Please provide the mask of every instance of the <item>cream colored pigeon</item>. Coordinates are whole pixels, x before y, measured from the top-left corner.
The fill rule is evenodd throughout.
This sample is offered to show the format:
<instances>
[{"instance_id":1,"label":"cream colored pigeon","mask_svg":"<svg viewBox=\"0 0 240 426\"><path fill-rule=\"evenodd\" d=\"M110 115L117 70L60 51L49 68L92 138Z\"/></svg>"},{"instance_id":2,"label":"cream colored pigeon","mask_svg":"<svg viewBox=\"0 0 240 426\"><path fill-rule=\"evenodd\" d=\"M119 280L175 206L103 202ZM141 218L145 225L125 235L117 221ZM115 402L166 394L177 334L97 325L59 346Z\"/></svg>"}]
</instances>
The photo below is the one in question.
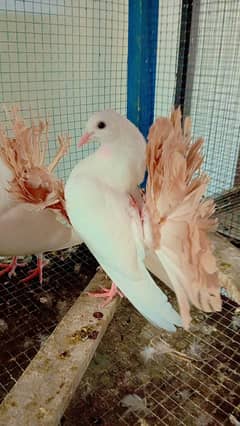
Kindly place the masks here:
<instances>
[{"instance_id":1,"label":"cream colored pigeon","mask_svg":"<svg viewBox=\"0 0 240 426\"><path fill-rule=\"evenodd\" d=\"M13 256L12 264L1 264L0 276L7 272L11 275L17 266L17 256L36 254L38 258L37 268L26 278L22 281L27 281L39 274L42 283L42 253L49 251L67 248L80 243L80 239L70 224L65 209L64 190L62 182L53 176L53 170L63 156L67 151L69 144L69 138L59 137L60 149L49 166L44 165L47 141L48 126L47 122L40 121L36 126L33 122L31 127L27 127L15 108L12 109L12 123L14 138L9 138L4 128L0 127L0 256Z\"/></svg>"},{"instance_id":2,"label":"cream colored pigeon","mask_svg":"<svg viewBox=\"0 0 240 426\"><path fill-rule=\"evenodd\" d=\"M86 132L80 140L80 146L86 143L93 138L102 143L97 151L80 162L72 171L66 185L65 192L67 211L73 226L115 284L109 290L105 289L102 296L112 299L118 288L147 319L156 326L172 331L178 326L190 327L190 303L205 311L221 310L220 287L215 259L206 233L215 223L209 218L213 212L213 202L201 200L207 184L207 178L201 174L195 177L203 159L200 154L201 140L191 143L191 132L190 120L186 120L182 131L180 110L175 110L169 119L164 118L157 120L150 130L147 151L144 139L135 126L125 118L113 111L104 111L93 115L88 122ZM145 267L145 260L152 271L162 278L176 293L183 321L168 302L166 296L156 284ZM143 179L146 162L149 173L145 200L137 201L137 186Z\"/></svg>"}]
</instances>

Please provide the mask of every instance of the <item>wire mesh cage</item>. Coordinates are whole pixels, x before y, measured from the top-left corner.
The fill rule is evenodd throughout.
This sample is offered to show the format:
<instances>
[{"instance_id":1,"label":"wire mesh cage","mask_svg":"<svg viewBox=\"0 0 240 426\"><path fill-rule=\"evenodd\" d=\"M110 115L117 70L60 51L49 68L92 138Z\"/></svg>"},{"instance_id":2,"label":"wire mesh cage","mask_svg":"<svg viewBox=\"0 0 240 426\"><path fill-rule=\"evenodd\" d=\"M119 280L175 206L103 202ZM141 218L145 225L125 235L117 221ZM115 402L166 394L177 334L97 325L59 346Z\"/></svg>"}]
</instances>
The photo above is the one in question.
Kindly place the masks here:
<instances>
[{"instance_id":1,"label":"wire mesh cage","mask_svg":"<svg viewBox=\"0 0 240 426\"><path fill-rule=\"evenodd\" d=\"M106 108L111 108L126 114L127 78L127 36L128 14L127 3L123 1L110 2L50 0L16 1L0 0L0 101L7 108L16 103L26 119L47 117L49 122L49 141L47 161L52 159L56 151L56 143L58 134L70 134L72 139L69 155L65 157L57 168L57 176L65 181L71 170L78 160L92 152L97 147L94 142L78 151L75 144L82 132L87 118L92 112ZM1 399L8 392L34 356L41 345L79 294L86 286L96 270L97 263L85 246L63 252L51 253L46 256L48 264L44 271L44 280L42 288L37 279L27 286L18 282L24 278L35 263L35 259L28 258L26 267L16 271L16 276L9 280L7 274L1 277L1 371L0 375ZM0 115L1 123L9 127L6 115L1 107Z\"/></svg>"},{"instance_id":2,"label":"wire mesh cage","mask_svg":"<svg viewBox=\"0 0 240 426\"><path fill-rule=\"evenodd\" d=\"M168 114L169 103L182 106L185 115L190 115L193 123L193 131L196 136L201 135L205 140L204 153L205 157L204 168L211 178L207 195L216 197L217 211L219 222L219 231L236 241L239 241L239 161L239 75L239 4L235 1L170 1L159 4L158 56L156 90L155 115Z\"/></svg>"},{"instance_id":3,"label":"wire mesh cage","mask_svg":"<svg viewBox=\"0 0 240 426\"><path fill-rule=\"evenodd\" d=\"M76 149L76 140L81 134L87 119L92 112L107 108L112 108L122 113L126 113L127 79L127 40L128 10L126 1L89 1L53 0L13 1L1 0L0 4L1 64L1 100L7 105L17 103L23 112L25 117L29 117L29 105L33 116L48 117L50 124L50 134L49 157L53 155L55 148L55 142L58 134L67 133L71 135L72 139L70 154L58 168L58 173L61 178L66 179L70 171L79 159L86 155L94 149L94 145L85 148L81 151ZM4 121L3 111L0 121Z\"/></svg>"},{"instance_id":4,"label":"wire mesh cage","mask_svg":"<svg viewBox=\"0 0 240 426\"><path fill-rule=\"evenodd\" d=\"M96 272L97 262L85 246L81 245L70 250L60 251L46 255L47 265L44 270L44 280L42 286L37 279L25 284L18 281L25 277L28 269L34 267L34 258L27 259L27 266L12 278L2 276L0 282L0 308L1 312L0 329L1 339L0 343L1 351L0 357L1 361L0 374L0 400L2 400L18 379L38 351L72 304L89 282Z\"/></svg>"},{"instance_id":5,"label":"wire mesh cage","mask_svg":"<svg viewBox=\"0 0 240 426\"><path fill-rule=\"evenodd\" d=\"M220 315L216 314L207 317L196 314L189 333L178 332L177 334L159 333L133 310L128 302L124 302L104 337L93 361L62 420L62 425L67 426L78 424L83 425L97 424L108 425L192 425L196 426L209 425L231 425L231 419L238 419L239 389L239 334L233 317L237 305L225 298L223 311ZM111 345L112 340L117 345Z\"/></svg>"},{"instance_id":6,"label":"wire mesh cage","mask_svg":"<svg viewBox=\"0 0 240 426\"><path fill-rule=\"evenodd\" d=\"M69 153L57 167L57 176L65 181L77 162L94 151L98 145L94 142L78 150L76 143L84 128L87 118L95 111L111 108L127 116L139 127L145 137L152 122L159 115L168 115L172 105L180 105L185 116L191 115L194 135L204 137L204 168L211 179L207 195L215 198L220 231L239 247L240 241L240 130L239 122L240 6L237 0L77 0L0 0L0 102L8 106L17 103L25 118L49 117L49 136L48 159L53 158L58 134L69 134L72 139ZM189 335L179 332L173 339L164 333L160 336L176 351L185 351L189 358L177 360L171 356L154 360L148 369L135 354L135 346L140 352L144 343L155 336L151 328L125 303L100 349L62 422L67 425L105 424L111 426L124 424L161 425L220 425L239 424L239 310L233 301L225 299L223 312L210 316L196 316L195 327ZM34 264L32 258L27 259L27 268L19 270L11 280L3 276L0 283L0 330L1 340L0 397L4 398L69 307L84 288L96 271L97 263L86 247L83 245L70 250L47 254L48 265L45 271L43 287L36 280L31 284L24 285L19 282ZM126 394L135 394L141 398L140 410L125 411L119 403ZM5 114L0 110L0 121L8 126ZM139 341L138 334L143 328L149 331ZM117 352L109 349L112 341L116 342ZM129 339L124 337L125 332L129 332ZM94 415L88 413L93 406Z\"/></svg>"}]
</instances>

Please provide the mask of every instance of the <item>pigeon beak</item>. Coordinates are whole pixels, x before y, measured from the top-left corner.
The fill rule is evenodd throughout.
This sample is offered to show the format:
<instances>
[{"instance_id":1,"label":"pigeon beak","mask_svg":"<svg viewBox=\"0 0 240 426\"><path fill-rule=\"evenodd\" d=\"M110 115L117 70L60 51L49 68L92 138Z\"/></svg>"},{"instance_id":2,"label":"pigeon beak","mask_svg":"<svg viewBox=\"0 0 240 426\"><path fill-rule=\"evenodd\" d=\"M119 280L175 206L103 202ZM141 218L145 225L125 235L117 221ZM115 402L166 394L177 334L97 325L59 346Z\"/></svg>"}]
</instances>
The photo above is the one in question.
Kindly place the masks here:
<instances>
[{"instance_id":1,"label":"pigeon beak","mask_svg":"<svg viewBox=\"0 0 240 426\"><path fill-rule=\"evenodd\" d=\"M93 135L93 132L90 133L86 132L80 139L77 145L78 147L79 148L88 143Z\"/></svg>"}]
</instances>

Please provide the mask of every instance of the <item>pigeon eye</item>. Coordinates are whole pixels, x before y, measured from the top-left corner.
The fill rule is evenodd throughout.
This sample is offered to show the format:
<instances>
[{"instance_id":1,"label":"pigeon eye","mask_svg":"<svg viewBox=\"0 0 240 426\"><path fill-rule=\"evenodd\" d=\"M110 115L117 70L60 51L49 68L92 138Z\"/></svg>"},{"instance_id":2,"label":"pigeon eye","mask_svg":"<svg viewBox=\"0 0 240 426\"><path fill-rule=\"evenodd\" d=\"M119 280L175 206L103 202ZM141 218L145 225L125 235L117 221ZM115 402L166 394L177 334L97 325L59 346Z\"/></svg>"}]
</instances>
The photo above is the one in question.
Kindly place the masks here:
<instances>
[{"instance_id":1,"label":"pigeon eye","mask_svg":"<svg viewBox=\"0 0 240 426\"><path fill-rule=\"evenodd\" d=\"M102 121L100 121L97 126L99 129L102 129L106 127L106 124Z\"/></svg>"}]
</instances>

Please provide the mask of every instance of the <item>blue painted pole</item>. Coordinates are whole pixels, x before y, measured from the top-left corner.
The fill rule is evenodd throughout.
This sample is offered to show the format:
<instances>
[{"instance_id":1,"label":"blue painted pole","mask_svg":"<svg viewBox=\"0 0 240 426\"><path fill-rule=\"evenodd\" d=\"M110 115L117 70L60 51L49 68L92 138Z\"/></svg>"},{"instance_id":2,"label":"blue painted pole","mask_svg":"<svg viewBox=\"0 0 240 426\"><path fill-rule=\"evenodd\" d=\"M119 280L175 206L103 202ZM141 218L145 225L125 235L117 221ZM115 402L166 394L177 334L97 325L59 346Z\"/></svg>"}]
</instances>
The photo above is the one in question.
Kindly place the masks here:
<instances>
[{"instance_id":1,"label":"blue painted pole","mask_svg":"<svg viewBox=\"0 0 240 426\"><path fill-rule=\"evenodd\" d=\"M157 51L158 25L158 20L159 0L129 0L128 46L128 58L127 113L127 118L136 125L145 137L147 137L149 129L154 119L154 109L155 93L156 73ZM146 177L142 185L145 186Z\"/></svg>"}]
</instances>

